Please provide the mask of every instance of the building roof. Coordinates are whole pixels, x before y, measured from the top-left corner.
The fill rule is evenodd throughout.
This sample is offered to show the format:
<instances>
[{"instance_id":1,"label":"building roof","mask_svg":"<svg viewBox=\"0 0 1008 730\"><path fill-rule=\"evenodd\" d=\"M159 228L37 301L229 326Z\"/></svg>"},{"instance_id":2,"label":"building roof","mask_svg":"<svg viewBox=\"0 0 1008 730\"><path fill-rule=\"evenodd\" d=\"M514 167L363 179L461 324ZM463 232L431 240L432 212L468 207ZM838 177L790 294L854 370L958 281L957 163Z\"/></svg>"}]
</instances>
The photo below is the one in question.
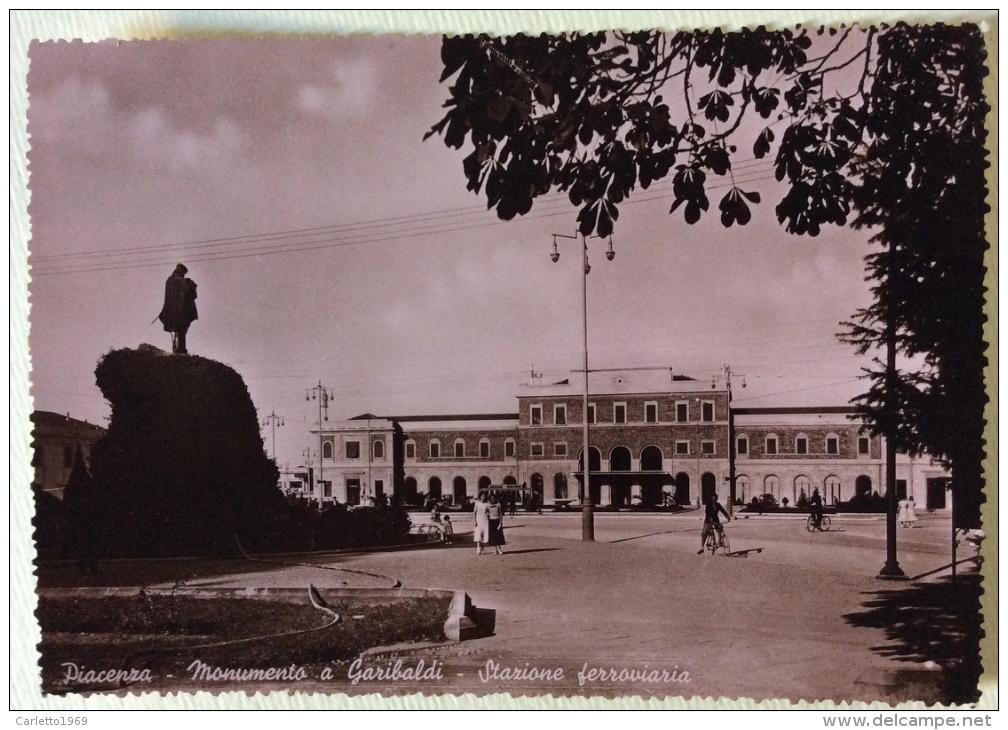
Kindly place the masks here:
<instances>
[{"instance_id":1,"label":"building roof","mask_svg":"<svg viewBox=\"0 0 1008 730\"><path fill-rule=\"evenodd\" d=\"M96 438L104 434L106 429L101 426L73 418L68 414L60 414L52 412L35 410L30 416L34 433L63 434L76 436L89 435Z\"/></svg>"},{"instance_id":2,"label":"building roof","mask_svg":"<svg viewBox=\"0 0 1008 730\"><path fill-rule=\"evenodd\" d=\"M629 394L691 393L710 389L710 384L682 374L677 374L670 368L644 367L619 369L588 369L588 385L590 394L605 395ZM584 370L579 370L560 375L538 374L519 387L518 398L532 398L546 396L570 396L584 393ZM715 390L726 390L720 377L715 384Z\"/></svg>"}]
</instances>

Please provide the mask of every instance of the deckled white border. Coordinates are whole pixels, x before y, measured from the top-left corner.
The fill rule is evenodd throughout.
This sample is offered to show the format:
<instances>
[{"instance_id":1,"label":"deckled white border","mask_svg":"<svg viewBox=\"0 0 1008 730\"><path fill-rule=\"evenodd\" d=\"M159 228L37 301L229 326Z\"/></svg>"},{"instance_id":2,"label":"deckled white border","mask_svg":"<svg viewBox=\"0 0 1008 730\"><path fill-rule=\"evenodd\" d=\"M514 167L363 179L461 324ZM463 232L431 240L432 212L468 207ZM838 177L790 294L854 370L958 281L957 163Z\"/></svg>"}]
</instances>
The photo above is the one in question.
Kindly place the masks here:
<instances>
[{"instance_id":1,"label":"deckled white border","mask_svg":"<svg viewBox=\"0 0 1008 730\"><path fill-rule=\"evenodd\" d=\"M994 110L988 123L991 170L988 176L990 214L987 221L988 239L994 243L988 257L988 324L986 330L989 344L988 393L994 394L987 410L987 503L983 509L990 553L984 567L984 665L988 670L981 682L981 708L997 708L997 594L997 248L997 12L873 11L581 11L214 11L166 10L158 11L10 11L10 463L10 707L16 709L76 710L89 709L244 709L502 708L657 709L835 707L829 703L792 705L785 701L669 700L554 698L513 698L503 694L486 697L403 697L271 694L250 696L243 693L176 695L42 697L40 692L37 646L40 636L33 612L36 604L31 533L32 499L26 486L31 480L28 326L27 257L30 223L27 216L26 80L29 41L58 39L96 41L108 38L139 39L276 34L382 33L437 34L448 32L492 32L503 36L518 32L695 27L785 26L854 23L961 21L984 22L989 51L987 93ZM882 703L840 704L842 709L886 709ZM901 706L923 708L922 702Z\"/></svg>"}]
</instances>

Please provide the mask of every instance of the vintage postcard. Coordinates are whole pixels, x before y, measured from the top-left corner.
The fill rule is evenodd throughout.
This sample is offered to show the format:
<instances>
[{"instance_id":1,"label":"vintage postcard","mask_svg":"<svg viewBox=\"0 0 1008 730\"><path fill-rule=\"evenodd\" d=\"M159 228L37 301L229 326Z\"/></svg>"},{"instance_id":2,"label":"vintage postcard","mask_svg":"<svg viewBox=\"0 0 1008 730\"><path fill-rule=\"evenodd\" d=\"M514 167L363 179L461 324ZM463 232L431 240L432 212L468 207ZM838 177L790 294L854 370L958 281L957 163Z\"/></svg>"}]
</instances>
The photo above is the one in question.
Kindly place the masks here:
<instances>
[{"instance_id":1,"label":"vintage postcard","mask_svg":"<svg viewBox=\"0 0 1008 730\"><path fill-rule=\"evenodd\" d=\"M350 33L313 15L239 15L231 29L216 15L189 14L166 26L77 32L74 17L23 15L24 57L11 79L26 95L14 109L15 191L26 204L12 224L12 303L31 307L12 322L12 559L13 663L21 708L238 707L260 692L271 706L335 708L407 697L434 708L455 697L499 707L707 707L996 707L996 631L996 457L984 432L996 424L996 310L987 296L995 235L996 15L711 19L645 14L512 26L460 15L457 24Z\"/></svg>"}]
</instances>

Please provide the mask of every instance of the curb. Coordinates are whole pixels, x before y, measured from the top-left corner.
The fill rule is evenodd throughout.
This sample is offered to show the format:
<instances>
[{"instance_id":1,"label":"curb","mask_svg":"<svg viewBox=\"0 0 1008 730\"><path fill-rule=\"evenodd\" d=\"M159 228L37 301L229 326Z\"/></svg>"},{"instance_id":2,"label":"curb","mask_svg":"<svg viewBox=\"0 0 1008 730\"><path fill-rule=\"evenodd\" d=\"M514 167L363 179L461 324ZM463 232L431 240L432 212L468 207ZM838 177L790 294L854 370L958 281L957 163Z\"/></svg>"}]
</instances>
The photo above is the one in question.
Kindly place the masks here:
<instances>
[{"instance_id":1,"label":"curb","mask_svg":"<svg viewBox=\"0 0 1008 730\"><path fill-rule=\"evenodd\" d=\"M317 592L327 603L338 607L340 603L349 602L378 605L407 600L427 598L452 598L444 625L445 636L451 641L458 642L478 638L485 633L476 620L479 614L467 593L460 591L398 587L394 588L332 588ZM106 587L41 588L36 592L40 597L94 599L106 597L132 598L139 595L200 598L205 599L237 599L268 600L310 605L312 601L309 590L290 588L183 588L175 589Z\"/></svg>"}]
</instances>

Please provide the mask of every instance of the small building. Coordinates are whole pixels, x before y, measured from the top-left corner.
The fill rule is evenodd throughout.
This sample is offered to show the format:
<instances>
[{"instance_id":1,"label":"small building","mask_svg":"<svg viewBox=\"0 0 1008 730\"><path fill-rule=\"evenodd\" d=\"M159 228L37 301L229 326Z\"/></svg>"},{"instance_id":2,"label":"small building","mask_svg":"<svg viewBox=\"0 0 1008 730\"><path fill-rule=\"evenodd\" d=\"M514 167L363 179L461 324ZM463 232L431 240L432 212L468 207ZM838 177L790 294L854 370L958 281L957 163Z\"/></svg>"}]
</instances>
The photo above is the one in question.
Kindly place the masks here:
<instances>
[{"instance_id":1,"label":"small building","mask_svg":"<svg viewBox=\"0 0 1008 730\"><path fill-rule=\"evenodd\" d=\"M61 414L45 411L34 411L32 415L33 480L32 485L33 489L62 500L67 483L74 463L77 447L80 446L86 464L90 469L91 448L107 431L103 427L73 418L68 414Z\"/></svg>"},{"instance_id":2,"label":"small building","mask_svg":"<svg viewBox=\"0 0 1008 730\"><path fill-rule=\"evenodd\" d=\"M392 496L395 439L393 420L366 413L343 421L325 423L320 438L318 428L313 431L319 442L321 461L313 470L314 480L310 497L320 504L339 502L350 506L367 505Z\"/></svg>"}]
</instances>

